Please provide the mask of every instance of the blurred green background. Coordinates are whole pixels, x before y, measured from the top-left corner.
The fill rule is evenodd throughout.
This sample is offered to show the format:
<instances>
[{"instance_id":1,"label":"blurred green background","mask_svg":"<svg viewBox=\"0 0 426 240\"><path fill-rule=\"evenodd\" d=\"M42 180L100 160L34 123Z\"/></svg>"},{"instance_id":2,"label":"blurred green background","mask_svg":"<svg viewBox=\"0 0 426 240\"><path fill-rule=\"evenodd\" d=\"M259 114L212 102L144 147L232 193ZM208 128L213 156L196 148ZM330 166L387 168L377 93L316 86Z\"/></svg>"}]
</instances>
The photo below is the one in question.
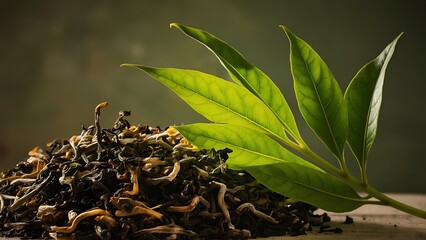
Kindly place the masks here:
<instances>
[{"instance_id":1,"label":"blurred green background","mask_svg":"<svg viewBox=\"0 0 426 240\"><path fill-rule=\"evenodd\" d=\"M422 1L269 1L234 0L200 1L195 0L173 1L2 1L0 12L0 166L3 171L26 159L27 152L35 146L42 146L56 138L67 138L80 133L82 125L93 124L94 107L101 101L109 101L110 106L102 111L101 121L102 127L111 127L119 110L132 110L130 122L134 124L142 123L164 127L168 125L206 121L166 88L137 69L119 68L121 63L137 63L155 66L197 69L226 78L226 73L217 60L207 49L185 36L176 29L169 29L169 23L176 22L206 30L223 39L236 48L252 63L269 75L283 91L297 118L301 119L295 101L289 67L289 43L278 24L284 24L306 41L322 56L343 88L363 65L377 56L400 32L404 32L388 69L378 134L368 163L370 180L379 190L390 192L411 192L426 193L425 154L426 115L424 109L426 84L424 74L426 66L426 19ZM305 124L300 125L302 133L317 150L322 148Z\"/></svg>"}]
</instances>

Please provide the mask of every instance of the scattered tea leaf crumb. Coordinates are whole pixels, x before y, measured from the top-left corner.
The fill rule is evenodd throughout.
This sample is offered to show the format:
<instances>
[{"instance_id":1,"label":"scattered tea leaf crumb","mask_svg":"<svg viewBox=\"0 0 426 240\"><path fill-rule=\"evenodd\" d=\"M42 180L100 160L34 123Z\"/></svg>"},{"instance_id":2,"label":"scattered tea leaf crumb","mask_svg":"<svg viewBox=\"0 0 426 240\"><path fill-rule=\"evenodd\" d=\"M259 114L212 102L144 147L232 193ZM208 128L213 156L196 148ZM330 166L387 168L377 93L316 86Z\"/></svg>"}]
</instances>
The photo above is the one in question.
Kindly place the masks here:
<instances>
[{"instance_id":1,"label":"scattered tea leaf crumb","mask_svg":"<svg viewBox=\"0 0 426 240\"><path fill-rule=\"evenodd\" d=\"M348 216L346 216L346 218L343 224L353 224L354 223L353 218L352 218Z\"/></svg>"}]
</instances>

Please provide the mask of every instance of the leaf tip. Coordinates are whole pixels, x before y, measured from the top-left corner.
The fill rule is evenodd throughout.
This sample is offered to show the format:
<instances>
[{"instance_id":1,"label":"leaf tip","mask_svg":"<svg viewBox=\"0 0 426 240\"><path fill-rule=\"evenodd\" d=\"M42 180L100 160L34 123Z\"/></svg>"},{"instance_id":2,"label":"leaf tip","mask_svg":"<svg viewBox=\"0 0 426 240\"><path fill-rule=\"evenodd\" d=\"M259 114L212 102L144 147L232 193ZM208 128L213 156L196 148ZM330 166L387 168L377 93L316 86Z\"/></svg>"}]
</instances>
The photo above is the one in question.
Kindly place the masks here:
<instances>
[{"instance_id":1,"label":"leaf tip","mask_svg":"<svg viewBox=\"0 0 426 240\"><path fill-rule=\"evenodd\" d=\"M143 65L136 64L124 63L125 64L121 64L120 67L129 67L139 69L145 71L145 72L150 71L154 68Z\"/></svg>"},{"instance_id":2,"label":"leaf tip","mask_svg":"<svg viewBox=\"0 0 426 240\"><path fill-rule=\"evenodd\" d=\"M396 45L396 44L402 36L404 33L405 32L401 32L401 34L400 32L394 40L393 40L392 44Z\"/></svg>"},{"instance_id":3,"label":"leaf tip","mask_svg":"<svg viewBox=\"0 0 426 240\"><path fill-rule=\"evenodd\" d=\"M135 67L139 66L136 64L124 63L119 66L121 67Z\"/></svg>"},{"instance_id":4,"label":"leaf tip","mask_svg":"<svg viewBox=\"0 0 426 240\"><path fill-rule=\"evenodd\" d=\"M293 33L289 30L289 28L284 25L279 25L280 28L283 29L283 30L285 33L288 39L291 40L292 37L295 37Z\"/></svg>"},{"instance_id":5,"label":"leaf tip","mask_svg":"<svg viewBox=\"0 0 426 240\"><path fill-rule=\"evenodd\" d=\"M289 29L284 25L279 25L279 27L283 30L285 31L283 32L287 32L285 33L289 32Z\"/></svg>"},{"instance_id":6,"label":"leaf tip","mask_svg":"<svg viewBox=\"0 0 426 240\"><path fill-rule=\"evenodd\" d=\"M170 26L171 29L173 27L180 28L180 24L176 23L170 23L169 27Z\"/></svg>"}]
</instances>

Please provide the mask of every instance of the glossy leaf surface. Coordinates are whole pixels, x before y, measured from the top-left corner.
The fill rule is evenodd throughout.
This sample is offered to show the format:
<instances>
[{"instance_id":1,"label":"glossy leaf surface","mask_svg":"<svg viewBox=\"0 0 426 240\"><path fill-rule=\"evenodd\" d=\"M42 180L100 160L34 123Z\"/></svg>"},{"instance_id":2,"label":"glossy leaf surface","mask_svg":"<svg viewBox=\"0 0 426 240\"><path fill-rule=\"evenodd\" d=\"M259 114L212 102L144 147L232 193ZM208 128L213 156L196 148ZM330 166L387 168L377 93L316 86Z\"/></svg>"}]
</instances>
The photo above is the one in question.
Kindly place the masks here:
<instances>
[{"instance_id":1,"label":"glossy leaf surface","mask_svg":"<svg viewBox=\"0 0 426 240\"><path fill-rule=\"evenodd\" d=\"M350 211L362 206L365 202L350 186L341 180L333 176L317 170L303 166L296 163L291 162L287 163L281 163L271 164L254 167L246 167L243 169L247 171L261 183L270 189L276 192L291 198L299 199L327 211L340 212Z\"/></svg>"},{"instance_id":2,"label":"glossy leaf surface","mask_svg":"<svg viewBox=\"0 0 426 240\"><path fill-rule=\"evenodd\" d=\"M299 108L302 115L308 124L330 150L341 160L343 156L343 151L347 136L347 108L340 88L336 80L327 66L317 53L304 41L292 33L287 28L283 27L290 42L290 60L291 70L294 81L294 86Z\"/></svg>"},{"instance_id":3,"label":"glossy leaf surface","mask_svg":"<svg viewBox=\"0 0 426 240\"><path fill-rule=\"evenodd\" d=\"M194 28L185 26L175 23L170 25L179 29L188 36L198 41L212 51L229 73L232 79L237 83L245 87L264 102L277 116L283 124L286 130L299 139L301 139L294 117L289 106L280 90L268 76L259 69L250 63L236 50L225 42L210 33Z\"/></svg>"},{"instance_id":4,"label":"glossy leaf surface","mask_svg":"<svg viewBox=\"0 0 426 240\"><path fill-rule=\"evenodd\" d=\"M233 150L227 163L230 168L239 169L249 166L260 166L265 164L276 163L294 162L307 167L322 171L314 165L301 158L284 148L278 143L263 133L247 128L230 124L222 124L200 123L181 126L176 127L178 130L187 140L201 149L220 149L229 148Z\"/></svg>"},{"instance_id":5,"label":"glossy leaf surface","mask_svg":"<svg viewBox=\"0 0 426 240\"><path fill-rule=\"evenodd\" d=\"M348 142L362 169L365 168L367 157L376 136L379 114L381 106L384 81L386 69L391 58L398 40L401 35L399 35L395 40L386 47L378 57L361 68L352 80L346 91L345 96L348 106L348 119L349 123L348 134Z\"/></svg>"},{"instance_id":6,"label":"glossy leaf surface","mask_svg":"<svg viewBox=\"0 0 426 240\"><path fill-rule=\"evenodd\" d=\"M196 111L211 121L218 123L232 123L238 125L244 126L265 132L282 140L288 140L283 127L279 121L269 108L259 99L244 88L238 85L211 75L197 71L169 68L156 68L138 65L127 64L126 66L136 67L142 70L168 87L172 90Z\"/></svg>"}]
</instances>

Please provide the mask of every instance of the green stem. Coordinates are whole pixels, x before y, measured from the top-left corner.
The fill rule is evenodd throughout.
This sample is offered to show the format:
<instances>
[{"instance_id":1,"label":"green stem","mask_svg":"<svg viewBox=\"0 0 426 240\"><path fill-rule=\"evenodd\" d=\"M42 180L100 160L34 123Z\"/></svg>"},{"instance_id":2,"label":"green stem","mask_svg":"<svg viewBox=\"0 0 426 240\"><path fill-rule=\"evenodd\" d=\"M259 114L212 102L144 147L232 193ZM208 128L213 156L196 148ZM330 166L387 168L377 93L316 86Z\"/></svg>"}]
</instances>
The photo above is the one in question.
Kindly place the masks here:
<instances>
[{"instance_id":1,"label":"green stem","mask_svg":"<svg viewBox=\"0 0 426 240\"><path fill-rule=\"evenodd\" d=\"M316 163L325 170L330 172L337 176L341 177L343 175L341 170L328 162L321 157L315 153L306 145L302 146L302 147L298 145L293 145L295 146L290 146L292 147L297 151L298 151L308 157Z\"/></svg>"},{"instance_id":2,"label":"green stem","mask_svg":"<svg viewBox=\"0 0 426 240\"><path fill-rule=\"evenodd\" d=\"M421 218L426 219L426 211L413 207L398 201L380 192L374 188L368 185L364 187L364 191L369 194L373 197L379 200L382 204L383 205L389 206L404 212Z\"/></svg>"},{"instance_id":3,"label":"green stem","mask_svg":"<svg viewBox=\"0 0 426 240\"><path fill-rule=\"evenodd\" d=\"M369 183L366 169L365 164L361 169L361 174L362 182L365 184L363 185L369 186Z\"/></svg>"},{"instance_id":4,"label":"green stem","mask_svg":"<svg viewBox=\"0 0 426 240\"><path fill-rule=\"evenodd\" d=\"M348 183L355 187L359 190L362 190L370 196L380 201L378 202L365 202L368 204L375 204L380 205L389 206L404 212L421 218L426 219L426 211L413 207L393 199L386 195L380 192L368 184L367 177L363 175L362 178L362 182L350 174L345 162L341 162L342 169L340 169L331 164L315 153L311 150L306 145L302 147L298 145L294 144L288 144L289 146L303 154L308 157L323 168L324 170L328 171Z\"/></svg>"},{"instance_id":5,"label":"green stem","mask_svg":"<svg viewBox=\"0 0 426 240\"><path fill-rule=\"evenodd\" d=\"M344 158L344 154L339 161L342 173L343 173L343 176L351 176L351 174L347 166L345 156Z\"/></svg>"},{"instance_id":6,"label":"green stem","mask_svg":"<svg viewBox=\"0 0 426 240\"><path fill-rule=\"evenodd\" d=\"M369 204L375 204L392 207L401 211L421 218L426 219L426 211L416 208L398 201L382 193L370 185L366 182L367 178L364 177L362 183L357 179L351 175L347 175L345 176L341 176L346 182L368 194L370 198L374 198L380 201L378 202L369 202Z\"/></svg>"}]
</instances>

